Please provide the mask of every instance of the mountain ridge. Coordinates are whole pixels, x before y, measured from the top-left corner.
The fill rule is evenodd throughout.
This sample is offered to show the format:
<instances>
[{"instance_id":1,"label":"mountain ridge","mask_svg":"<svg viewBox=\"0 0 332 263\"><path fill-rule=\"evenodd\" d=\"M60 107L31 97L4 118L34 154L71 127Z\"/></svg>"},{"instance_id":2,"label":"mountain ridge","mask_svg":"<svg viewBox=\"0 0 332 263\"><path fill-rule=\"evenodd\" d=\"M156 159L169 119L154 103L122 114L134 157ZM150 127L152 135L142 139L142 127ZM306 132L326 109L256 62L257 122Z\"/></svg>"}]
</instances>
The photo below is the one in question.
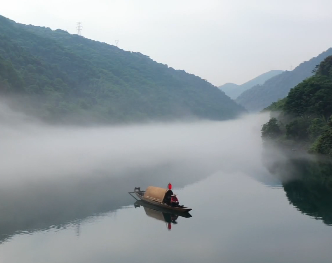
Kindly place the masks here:
<instances>
[{"instance_id":1,"label":"mountain ridge","mask_svg":"<svg viewBox=\"0 0 332 263\"><path fill-rule=\"evenodd\" d=\"M246 111L238 105L216 87L199 77L154 61L148 57L138 52L123 51L117 47L89 39L61 30L52 30L48 28L19 24L0 15L0 56L6 68L13 68L23 83L15 88L8 78L0 75L3 80L0 84L0 92L7 94L23 94L27 97L34 98L29 107L34 109L34 113L47 120L64 121L68 116L68 121L75 119L76 121L119 122L133 122L151 120L171 120L189 118L220 120L233 118Z\"/></svg>"},{"instance_id":2,"label":"mountain ridge","mask_svg":"<svg viewBox=\"0 0 332 263\"><path fill-rule=\"evenodd\" d=\"M244 107L249 111L253 112L257 112L267 107L272 103L277 101L287 96L288 92L294 87L301 82L307 78L313 75L313 71L317 65L321 63L324 59L332 54L332 48L331 48L312 58L308 61L303 62L299 65L292 71L286 71L268 80L262 85L257 85L246 91L241 94L235 101Z\"/></svg>"},{"instance_id":3,"label":"mountain ridge","mask_svg":"<svg viewBox=\"0 0 332 263\"><path fill-rule=\"evenodd\" d=\"M270 105L270 106L264 110L271 111L271 117L269 121L262 126L262 137L264 142L272 142L285 148L289 148L300 151L304 150L332 157L332 63L332 56L328 56L314 69L314 75L306 79L290 90L289 94L284 98Z\"/></svg>"},{"instance_id":4,"label":"mountain ridge","mask_svg":"<svg viewBox=\"0 0 332 263\"><path fill-rule=\"evenodd\" d=\"M265 83L267 80L271 78L284 72L283 70L271 70L269 71L264 73L240 85L239 85L232 83L227 83L223 85L218 87L220 89L225 92L225 94L229 96L230 98L235 99L245 91L256 85Z\"/></svg>"}]
</instances>

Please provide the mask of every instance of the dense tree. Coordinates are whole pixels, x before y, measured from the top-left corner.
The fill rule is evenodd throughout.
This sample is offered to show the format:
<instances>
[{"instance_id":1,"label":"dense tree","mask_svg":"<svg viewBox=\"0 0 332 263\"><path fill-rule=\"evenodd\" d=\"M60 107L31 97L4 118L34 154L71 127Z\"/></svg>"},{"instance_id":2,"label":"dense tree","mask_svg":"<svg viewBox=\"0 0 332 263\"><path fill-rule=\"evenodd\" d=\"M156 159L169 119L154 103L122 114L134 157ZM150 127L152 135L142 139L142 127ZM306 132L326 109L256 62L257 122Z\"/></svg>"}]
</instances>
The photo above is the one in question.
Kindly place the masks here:
<instances>
[{"instance_id":1,"label":"dense tree","mask_svg":"<svg viewBox=\"0 0 332 263\"><path fill-rule=\"evenodd\" d=\"M267 122L269 123L264 124L261 131L262 131L262 137L265 139L274 139L278 138L281 134L281 131L279 126L277 122L278 122L276 118L272 118Z\"/></svg>"},{"instance_id":2,"label":"dense tree","mask_svg":"<svg viewBox=\"0 0 332 263\"><path fill-rule=\"evenodd\" d=\"M307 145L307 147L312 152L329 155L332 156L332 102L332 56L329 56L317 66L315 70L315 75L305 80L292 89L290 91L287 97L269 106L266 110L281 112L278 114L272 114L273 118L266 124L262 127L268 127L272 119L274 126L281 125L286 129L281 129L282 137L288 140ZM262 129L262 137L266 131ZM279 140L280 144L284 140ZM275 139L271 137L269 139Z\"/></svg>"},{"instance_id":3,"label":"dense tree","mask_svg":"<svg viewBox=\"0 0 332 263\"><path fill-rule=\"evenodd\" d=\"M0 56L0 91L1 93L22 92L24 89L24 83L22 79L18 73L14 68L11 62L4 59Z\"/></svg>"},{"instance_id":4,"label":"dense tree","mask_svg":"<svg viewBox=\"0 0 332 263\"><path fill-rule=\"evenodd\" d=\"M332 55L332 47L316 57L302 63L292 71L286 71L268 80L262 85L257 85L246 91L241 94L236 100L236 102L245 107L249 111L259 111L265 108L270 105L270 104L286 97L290 90L300 83L304 80L312 76L314 68L328 57ZM325 73L325 66L319 70ZM327 60L325 63L329 63Z\"/></svg>"},{"instance_id":5,"label":"dense tree","mask_svg":"<svg viewBox=\"0 0 332 263\"><path fill-rule=\"evenodd\" d=\"M30 99L31 108L48 120L62 121L66 119L79 121L90 120L101 122L119 122L149 120L168 120L182 118L203 118L219 120L234 118L245 110L238 105L217 88L206 81L198 77L180 70L175 70L165 65L157 63L143 54L124 51L114 46L99 42L90 40L78 35L72 35L62 30L52 30L48 28L22 25L0 16L0 56L11 65L24 84L17 93L24 94ZM11 83L3 82L3 88L14 90Z\"/></svg>"}]
</instances>

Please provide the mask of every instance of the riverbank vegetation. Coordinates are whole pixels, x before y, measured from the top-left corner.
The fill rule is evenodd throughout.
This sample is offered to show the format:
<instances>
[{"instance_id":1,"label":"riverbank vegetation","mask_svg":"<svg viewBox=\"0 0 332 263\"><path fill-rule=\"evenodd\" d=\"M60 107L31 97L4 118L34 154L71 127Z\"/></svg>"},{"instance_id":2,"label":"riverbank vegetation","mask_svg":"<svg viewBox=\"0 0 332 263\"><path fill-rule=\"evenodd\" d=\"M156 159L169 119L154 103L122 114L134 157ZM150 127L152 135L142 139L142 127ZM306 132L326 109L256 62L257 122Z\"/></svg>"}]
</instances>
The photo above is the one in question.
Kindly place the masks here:
<instances>
[{"instance_id":1,"label":"riverbank vegetation","mask_svg":"<svg viewBox=\"0 0 332 263\"><path fill-rule=\"evenodd\" d=\"M293 150L302 150L325 155L332 157L332 56L329 56L314 69L315 75L305 80L292 89L290 91L287 97L272 104L264 110L271 111L271 118L262 128L262 137L265 142L271 142L291 148Z\"/></svg>"}]
</instances>

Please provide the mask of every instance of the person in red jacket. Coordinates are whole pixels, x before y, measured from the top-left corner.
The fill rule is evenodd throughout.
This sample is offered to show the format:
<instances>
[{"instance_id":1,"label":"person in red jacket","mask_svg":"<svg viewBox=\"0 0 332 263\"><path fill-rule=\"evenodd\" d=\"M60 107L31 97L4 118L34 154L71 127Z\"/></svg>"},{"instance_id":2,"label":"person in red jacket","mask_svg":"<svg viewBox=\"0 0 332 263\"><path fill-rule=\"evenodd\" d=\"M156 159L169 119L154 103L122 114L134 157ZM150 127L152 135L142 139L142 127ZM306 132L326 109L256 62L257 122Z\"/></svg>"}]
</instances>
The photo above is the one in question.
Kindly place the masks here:
<instances>
[{"instance_id":1,"label":"person in red jacket","mask_svg":"<svg viewBox=\"0 0 332 263\"><path fill-rule=\"evenodd\" d=\"M179 204L178 197L177 199L176 195L172 195L171 198L171 206L174 207L178 206Z\"/></svg>"}]
</instances>

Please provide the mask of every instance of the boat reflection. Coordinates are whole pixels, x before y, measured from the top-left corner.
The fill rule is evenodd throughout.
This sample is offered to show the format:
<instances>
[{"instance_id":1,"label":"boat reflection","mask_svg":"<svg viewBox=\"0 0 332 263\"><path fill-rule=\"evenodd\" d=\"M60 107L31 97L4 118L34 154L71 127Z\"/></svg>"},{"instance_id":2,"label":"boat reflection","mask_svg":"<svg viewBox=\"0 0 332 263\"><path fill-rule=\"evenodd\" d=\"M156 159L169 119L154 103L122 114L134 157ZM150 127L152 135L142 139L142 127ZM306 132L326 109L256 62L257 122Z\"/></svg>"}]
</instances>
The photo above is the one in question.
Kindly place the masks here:
<instances>
[{"instance_id":1,"label":"boat reflection","mask_svg":"<svg viewBox=\"0 0 332 263\"><path fill-rule=\"evenodd\" d=\"M204 178L207 172L202 172L198 170L184 172L181 166L171 165L166 166L154 167L154 169L139 169L139 171L130 173L122 172L112 174L104 173L96 173L92 175L63 175L58 178L49 179L31 180L30 182L14 183L12 185L0 184L0 245L16 235L22 233L31 233L39 231L45 231L52 228L61 229L71 225L76 225L93 216L114 212L122 208L132 204L132 198L126 193L128 185L141 185L146 188L150 183L157 185L168 184L163 178L170 180L180 188Z\"/></svg>"},{"instance_id":2,"label":"boat reflection","mask_svg":"<svg viewBox=\"0 0 332 263\"><path fill-rule=\"evenodd\" d=\"M188 218L192 217L190 213L180 213L172 211L172 212L166 209L158 207L148 203L141 200L139 200L134 203L134 207L136 208L143 207L147 216L163 222L166 223L167 229L170 230L172 229L172 224L178 224L177 219L180 217Z\"/></svg>"}]
</instances>

